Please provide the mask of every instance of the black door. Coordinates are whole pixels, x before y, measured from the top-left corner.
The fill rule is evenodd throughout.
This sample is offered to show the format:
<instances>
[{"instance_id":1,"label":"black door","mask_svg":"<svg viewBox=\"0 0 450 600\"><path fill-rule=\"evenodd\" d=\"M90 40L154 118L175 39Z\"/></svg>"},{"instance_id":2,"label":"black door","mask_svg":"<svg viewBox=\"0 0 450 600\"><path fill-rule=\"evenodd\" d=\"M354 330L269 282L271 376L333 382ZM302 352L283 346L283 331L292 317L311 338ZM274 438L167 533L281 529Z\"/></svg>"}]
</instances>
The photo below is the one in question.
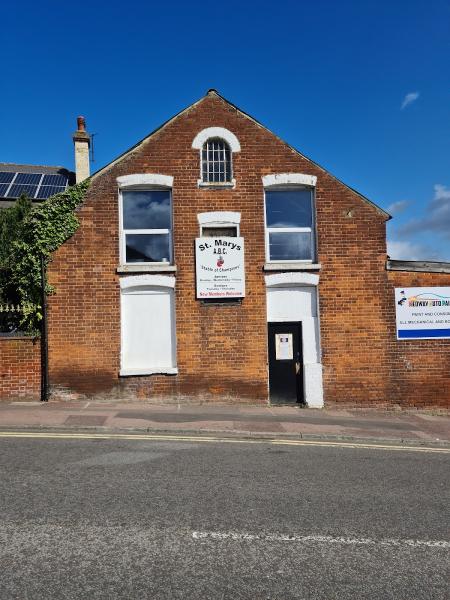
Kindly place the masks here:
<instances>
[{"instance_id":1,"label":"black door","mask_svg":"<svg viewBox=\"0 0 450 600\"><path fill-rule=\"evenodd\" d=\"M285 404L304 403L303 382L301 322L288 322L286 323L268 323L268 344L270 401L274 404Z\"/></svg>"}]
</instances>

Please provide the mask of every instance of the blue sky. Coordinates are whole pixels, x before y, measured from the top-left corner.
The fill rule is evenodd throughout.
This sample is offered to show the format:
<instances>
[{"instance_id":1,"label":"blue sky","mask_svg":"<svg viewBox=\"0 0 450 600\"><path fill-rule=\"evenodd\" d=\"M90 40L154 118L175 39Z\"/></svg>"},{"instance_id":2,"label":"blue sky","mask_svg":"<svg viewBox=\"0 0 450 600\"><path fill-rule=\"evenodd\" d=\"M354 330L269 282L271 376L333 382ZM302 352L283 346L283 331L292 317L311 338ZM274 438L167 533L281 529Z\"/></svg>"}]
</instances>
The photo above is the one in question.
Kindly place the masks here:
<instances>
[{"instance_id":1,"label":"blue sky","mask_svg":"<svg viewBox=\"0 0 450 600\"><path fill-rule=\"evenodd\" d=\"M24 2L5 4L2 9L2 69L0 125L0 161L73 166L72 134L78 114L85 115L90 133L95 132L95 169L101 167L212 87L311 158L394 215L388 227L389 250L392 258L450 260L450 3L446 0L302 1L248 2L244 0L175 2L131 1Z\"/></svg>"}]
</instances>

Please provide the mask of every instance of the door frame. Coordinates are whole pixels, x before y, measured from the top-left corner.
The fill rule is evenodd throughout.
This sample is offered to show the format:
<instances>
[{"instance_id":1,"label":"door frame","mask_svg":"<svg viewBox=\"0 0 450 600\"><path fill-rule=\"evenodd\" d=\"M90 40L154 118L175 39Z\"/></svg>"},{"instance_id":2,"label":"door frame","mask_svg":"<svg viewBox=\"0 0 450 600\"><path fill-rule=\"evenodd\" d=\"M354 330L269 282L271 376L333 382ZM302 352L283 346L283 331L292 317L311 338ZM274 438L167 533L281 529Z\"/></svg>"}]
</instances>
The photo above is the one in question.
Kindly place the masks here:
<instances>
[{"instance_id":1,"label":"door frame","mask_svg":"<svg viewBox=\"0 0 450 600\"><path fill-rule=\"evenodd\" d=\"M324 407L323 386L323 378L321 358L319 296L318 291L319 275L305 272L285 272L269 275L265 275L266 291L267 322L302 322L303 378L304 399L307 407L320 408ZM315 301L315 310L306 310L294 302L286 301L276 306L275 314L270 313L274 310L273 300L269 303L268 294L272 289L286 292L286 297L289 301L289 293L305 290L311 294ZM269 398L269 368L268 345L267 348L267 392ZM268 337L268 325L266 333Z\"/></svg>"},{"instance_id":2,"label":"door frame","mask_svg":"<svg viewBox=\"0 0 450 600\"><path fill-rule=\"evenodd\" d=\"M299 352L301 359L301 394L299 394L299 378L296 376L296 390L297 400L295 403L287 401L284 403L282 402L274 403L273 406L306 406L305 393L305 376L303 354L303 332L302 321L267 321L267 339L269 339L269 325L284 325L287 327L298 327L298 340ZM270 360L268 355L268 372L269 394L269 402L271 402L270 393ZM269 345L266 346L269 353ZM295 357L292 361L296 362Z\"/></svg>"}]
</instances>

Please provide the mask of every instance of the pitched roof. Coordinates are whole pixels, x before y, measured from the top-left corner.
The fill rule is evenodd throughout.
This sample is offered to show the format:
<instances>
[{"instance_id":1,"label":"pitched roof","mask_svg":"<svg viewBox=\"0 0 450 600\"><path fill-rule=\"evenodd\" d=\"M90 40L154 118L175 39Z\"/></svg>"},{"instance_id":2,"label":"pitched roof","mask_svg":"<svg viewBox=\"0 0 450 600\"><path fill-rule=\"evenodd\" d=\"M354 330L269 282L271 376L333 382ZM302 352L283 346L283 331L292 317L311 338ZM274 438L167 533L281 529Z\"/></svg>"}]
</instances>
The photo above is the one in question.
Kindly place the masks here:
<instances>
[{"instance_id":1,"label":"pitched roof","mask_svg":"<svg viewBox=\"0 0 450 600\"><path fill-rule=\"evenodd\" d=\"M0 172L11 172L32 173L53 174L57 174L73 175L75 174L64 167L60 166L55 166L33 165L27 164L5 163L0 162Z\"/></svg>"},{"instance_id":2,"label":"pitched roof","mask_svg":"<svg viewBox=\"0 0 450 600\"><path fill-rule=\"evenodd\" d=\"M41 200L46 198L58 192L75 183L75 174L67 169L61 166L32 165L28 164L4 163L0 163L0 206L4 207L14 203L15 199L23 193L27 193L32 199Z\"/></svg>"},{"instance_id":3,"label":"pitched roof","mask_svg":"<svg viewBox=\"0 0 450 600\"><path fill-rule=\"evenodd\" d=\"M286 142L253 117L235 105L224 97L214 89L209 89L205 96L183 109L158 127L119 156L93 174L92 178L96 177L116 164L157 133L159 132L183 114L200 103L209 96L215 96L233 108L242 115L253 122L259 127L263 128L297 154L310 162L344 186L360 197L364 201L374 208L388 220L392 218L390 214L361 193L333 175L319 164L302 153L297 149Z\"/></svg>"}]
</instances>

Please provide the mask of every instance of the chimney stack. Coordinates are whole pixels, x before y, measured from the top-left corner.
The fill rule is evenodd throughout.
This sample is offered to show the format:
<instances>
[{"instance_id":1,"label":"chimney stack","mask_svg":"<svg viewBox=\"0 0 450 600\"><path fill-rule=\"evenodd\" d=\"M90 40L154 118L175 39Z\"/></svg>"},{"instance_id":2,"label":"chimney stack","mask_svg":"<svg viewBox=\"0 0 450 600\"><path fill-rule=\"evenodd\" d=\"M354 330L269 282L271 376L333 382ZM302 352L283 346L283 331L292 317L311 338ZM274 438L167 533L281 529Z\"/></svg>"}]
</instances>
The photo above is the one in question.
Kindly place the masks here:
<instances>
[{"instance_id":1,"label":"chimney stack","mask_svg":"<svg viewBox=\"0 0 450 600\"><path fill-rule=\"evenodd\" d=\"M73 135L73 139L75 151L75 161L76 183L78 183L86 179L90 176L90 163L89 158L90 136L86 131L86 126L84 116L79 116L77 119L77 130Z\"/></svg>"}]
</instances>

